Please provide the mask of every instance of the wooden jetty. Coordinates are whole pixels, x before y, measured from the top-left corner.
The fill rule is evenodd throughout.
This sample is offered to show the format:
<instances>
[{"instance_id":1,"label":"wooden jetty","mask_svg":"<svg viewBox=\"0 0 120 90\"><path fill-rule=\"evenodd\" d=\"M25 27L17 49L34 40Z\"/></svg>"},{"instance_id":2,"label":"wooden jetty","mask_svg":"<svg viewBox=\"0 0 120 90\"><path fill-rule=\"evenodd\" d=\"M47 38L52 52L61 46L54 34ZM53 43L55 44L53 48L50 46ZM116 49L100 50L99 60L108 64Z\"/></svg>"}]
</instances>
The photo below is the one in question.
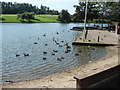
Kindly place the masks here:
<instances>
[{"instance_id":1,"label":"wooden jetty","mask_svg":"<svg viewBox=\"0 0 120 90\"><path fill-rule=\"evenodd\" d=\"M118 38L117 34L112 33L112 32L101 30L88 30L87 35L86 37L84 33L83 32L80 36L79 34L79 37L78 37L74 40L72 44L75 45L118 45Z\"/></svg>"}]
</instances>

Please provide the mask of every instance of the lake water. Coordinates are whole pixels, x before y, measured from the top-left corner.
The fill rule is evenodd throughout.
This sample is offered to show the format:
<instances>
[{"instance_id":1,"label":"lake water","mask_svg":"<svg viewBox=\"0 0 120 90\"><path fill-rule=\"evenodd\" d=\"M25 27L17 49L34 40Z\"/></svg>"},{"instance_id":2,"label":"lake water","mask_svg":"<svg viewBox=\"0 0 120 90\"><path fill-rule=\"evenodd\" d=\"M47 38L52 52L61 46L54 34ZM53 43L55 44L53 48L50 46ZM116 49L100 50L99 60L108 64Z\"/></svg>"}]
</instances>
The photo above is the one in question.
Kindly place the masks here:
<instances>
[{"instance_id":1,"label":"lake water","mask_svg":"<svg viewBox=\"0 0 120 90\"><path fill-rule=\"evenodd\" d=\"M39 23L31 24L11 23L3 23L2 26L2 62L1 60L2 66L2 74L0 77L2 77L2 83L6 83L6 81L14 81L14 82L34 79L46 76L55 73L59 72L68 68L73 68L71 67L79 66L83 64L88 63L88 61L93 61L105 56L107 52L105 48L103 47L84 46L80 46L72 45L72 41L73 41L75 37L81 33L80 31L71 31L70 29L73 27L83 25L85 24L73 23L68 24L52 23ZM68 49L71 50L67 53L65 53L66 49L65 43L69 43L68 44L71 48ZM64 57L63 59L59 60L57 60L57 58L61 58ZM28 56L24 56L24 54L29 54ZM80 55L76 55L77 52ZM54 52L54 51L58 51L59 52ZM51 55L54 54L56 55Z\"/></svg>"}]
</instances>

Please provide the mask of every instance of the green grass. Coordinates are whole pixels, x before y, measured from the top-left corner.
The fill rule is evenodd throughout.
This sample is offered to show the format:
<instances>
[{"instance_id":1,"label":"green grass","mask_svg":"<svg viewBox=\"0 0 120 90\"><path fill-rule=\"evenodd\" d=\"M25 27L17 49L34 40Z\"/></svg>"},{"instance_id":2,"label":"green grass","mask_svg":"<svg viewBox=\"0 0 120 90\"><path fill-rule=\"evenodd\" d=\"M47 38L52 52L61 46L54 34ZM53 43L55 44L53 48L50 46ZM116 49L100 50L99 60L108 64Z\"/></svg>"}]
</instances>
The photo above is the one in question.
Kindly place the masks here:
<instances>
[{"instance_id":1,"label":"green grass","mask_svg":"<svg viewBox=\"0 0 120 90\"><path fill-rule=\"evenodd\" d=\"M57 21L58 17L58 15L36 15L35 18L35 20L31 20L31 22L36 23L40 23L44 22L47 23L52 22L57 23L60 21ZM0 20L0 22L13 23L20 23L22 22L19 20L17 20L17 14L2 14L0 17L1 18L6 20ZM27 20L23 20L25 21L21 21L24 22L27 22Z\"/></svg>"}]
</instances>

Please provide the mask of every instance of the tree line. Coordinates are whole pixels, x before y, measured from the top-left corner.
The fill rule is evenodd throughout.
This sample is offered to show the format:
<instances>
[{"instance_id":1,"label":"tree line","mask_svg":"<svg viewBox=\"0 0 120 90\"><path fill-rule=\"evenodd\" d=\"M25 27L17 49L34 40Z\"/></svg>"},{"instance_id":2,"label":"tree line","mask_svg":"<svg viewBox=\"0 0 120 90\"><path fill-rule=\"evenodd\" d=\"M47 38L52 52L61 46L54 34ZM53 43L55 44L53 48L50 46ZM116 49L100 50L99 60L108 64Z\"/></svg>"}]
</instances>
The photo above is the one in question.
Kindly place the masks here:
<instances>
[{"instance_id":1,"label":"tree line","mask_svg":"<svg viewBox=\"0 0 120 90\"><path fill-rule=\"evenodd\" d=\"M31 4L25 3L21 3L13 2L15 3L9 2L0 2L0 3L2 10L2 14L20 14L26 12L34 12L36 14L48 14L55 15L59 15L59 12L56 10L50 10L50 8L46 6L41 5L40 7L34 6Z\"/></svg>"},{"instance_id":2,"label":"tree line","mask_svg":"<svg viewBox=\"0 0 120 90\"><path fill-rule=\"evenodd\" d=\"M89 2L87 8L88 8L87 13L87 22L102 23L118 22L120 22L120 2L106 2L108 3L102 2ZM75 9L75 13L72 15L69 14L68 11L63 9L60 14L59 19L60 20L63 22L84 22L85 15L85 11L86 3L84 2L80 2L79 5L75 5L73 6ZM67 15L67 19L66 17Z\"/></svg>"}]
</instances>

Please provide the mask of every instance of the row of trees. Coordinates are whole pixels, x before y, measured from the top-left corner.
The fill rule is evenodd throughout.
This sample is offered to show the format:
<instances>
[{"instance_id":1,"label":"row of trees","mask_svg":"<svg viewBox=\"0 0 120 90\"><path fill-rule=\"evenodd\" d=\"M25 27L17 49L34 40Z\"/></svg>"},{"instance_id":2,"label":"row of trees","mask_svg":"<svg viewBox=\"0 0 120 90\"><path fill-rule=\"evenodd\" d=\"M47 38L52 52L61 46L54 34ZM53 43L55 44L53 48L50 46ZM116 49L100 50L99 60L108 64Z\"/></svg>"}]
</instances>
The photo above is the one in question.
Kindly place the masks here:
<instances>
[{"instance_id":1,"label":"row of trees","mask_svg":"<svg viewBox=\"0 0 120 90\"><path fill-rule=\"evenodd\" d=\"M105 22L109 22L113 21L116 22L120 22L120 2L106 2L108 3L100 2L99 3L93 2L89 2L87 8L88 8L87 15L87 22L101 22L101 23ZM86 3L84 2L80 2L79 5L74 5L75 10L76 9L74 14L72 15L69 14L67 10L62 10L59 16L59 20L62 22L72 22L70 21L75 22L83 22L85 17L85 9Z\"/></svg>"},{"instance_id":2,"label":"row of trees","mask_svg":"<svg viewBox=\"0 0 120 90\"><path fill-rule=\"evenodd\" d=\"M2 14L20 14L26 12L33 12L37 14L46 14L59 15L59 12L56 10L50 10L50 8L42 5L39 7L31 5L33 4L23 3L19 3L13 2L15 3L9 2L0 2L0 3L2 10Z\"/></svg>"}]
</instances>

